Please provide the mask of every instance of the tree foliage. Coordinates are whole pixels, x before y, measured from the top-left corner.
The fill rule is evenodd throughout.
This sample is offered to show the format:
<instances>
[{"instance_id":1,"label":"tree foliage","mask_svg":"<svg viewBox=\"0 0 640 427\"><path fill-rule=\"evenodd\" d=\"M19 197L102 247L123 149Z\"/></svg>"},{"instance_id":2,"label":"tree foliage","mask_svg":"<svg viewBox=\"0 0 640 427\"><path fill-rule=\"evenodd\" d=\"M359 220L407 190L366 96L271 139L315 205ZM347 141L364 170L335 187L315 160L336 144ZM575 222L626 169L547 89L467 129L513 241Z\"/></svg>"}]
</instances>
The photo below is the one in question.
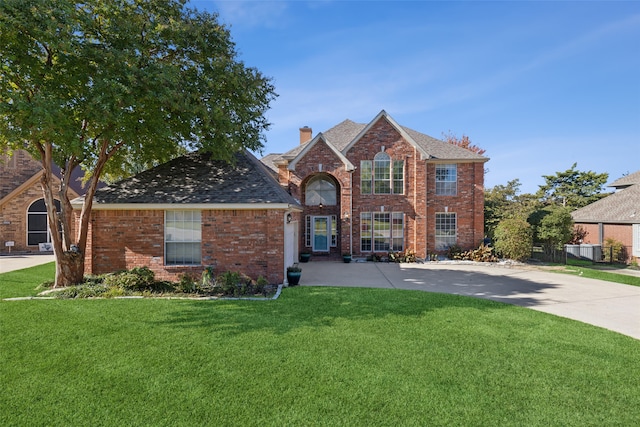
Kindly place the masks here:
<instances>
[{"instance_id":1,"label":"tree foliage","mask_svg":"<svg viewBox=\"0 0 640 427\"><path fill-rule=\"evenodd\" d=\"M473 152L479 155L482 155L487 151L473 144L472 143L469 137L463 134L459 139L455 134L450 131L447 133L443 133L443 137L445 142L468 150Z\"/></svg>"},{"instance_id":2,"label":"tree foliage","mask_svg":"<svg viewBox=\"0 0 640 427\"><path fill-rule=\"evenodd\" d=\"M570 169L562 172L558 172L554 175L542 175L545 180L545 184L540 186L537 195L540 200L547 204L557 204L575 209L583 207L598 200L608 195L604 193L604 187L608 179L608 173L598 173L591 171L580 171L576 169L578 163L574 163Z\"/></svg>"},{"instance_id":3,"label":"tree foliage","mask_svg":"<svg viewBox=\"0 0 640 427\"><path fill-rule=\"evenodd\" d=\"M544 250L547 255L552 257L557 250L561 250L563 245L571 241L574 232L573 227L573 220L570 213L570 208L559 206L552 206L538 211L534 214L534 218L530 221L534 227L536 241L542 243Z\"/></svg>"},{"instance_id":4,"label":"tree foliage","mask_svg":"<svg viewBox=\"0 0 640 427\"><path fill-rule=\"evenodd\" d=\"M525 260L531 255L532 247L532 232L531 225L525 220L521 218L509 218L501 221L495 229L495 248L497 252L508 258L520 261Z\"/></svg>"},{"instance_id":5,"label":"tree foliage","mask_svg":"<svg viewBox=\"0 0 640 427\"><path fill-rule=\"evenodd\" d=\"M533 212L541 206L537 198L533 195L528 193L520 194L519 190L521 185L519 179L508 181L506 185L497 185L486 190L484 196L485 232L489 238L493 238L497 225L503 220L509 218L517 218L526 219Z\"/></svg>"},{"instance_id":6,"label":"tree foliage","mask_svg":"<svg viewBox=\"0 0 640 427\"><path fill-rule=\"evenodd\" d=\"M4 0L0 4L0 152L23 148L41 162L45 172L42 183L51 229L56 230L61 222L63 235L52 235L57 264L56 284L78 283L83 273L83 257L93 196L101 176L118 177L127 174L132 167L165 161L186 149L200 149L211 152L217 157L230 159L232 153L245 148L260 150L268 125L264 115L275 95L270 79L239 61L228 29L219 23L217 15L188 9L185 0L89 0L83 1ZM72 212L68 191L71 172L81 166L89 180L77 236L72 236ZM54 162L62 169L62 182L58 187L51 173ZM61 200L61 216L55 216L53 199Z\"/></svg>"}]
</instances>

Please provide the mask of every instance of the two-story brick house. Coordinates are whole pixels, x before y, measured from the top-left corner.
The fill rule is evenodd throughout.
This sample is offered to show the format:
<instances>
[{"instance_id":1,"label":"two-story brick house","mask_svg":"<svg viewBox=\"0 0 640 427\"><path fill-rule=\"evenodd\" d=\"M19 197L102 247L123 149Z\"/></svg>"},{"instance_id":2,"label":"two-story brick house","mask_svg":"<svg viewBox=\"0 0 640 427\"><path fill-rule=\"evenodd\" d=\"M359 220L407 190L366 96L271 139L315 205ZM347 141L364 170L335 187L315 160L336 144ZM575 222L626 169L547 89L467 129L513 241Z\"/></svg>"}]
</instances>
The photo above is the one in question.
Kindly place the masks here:
<instances>
[{"instance_id":1,"label":"two-story brick house","mask_svg":"<svg viewBox=\"0 0 640 427\"><path fill-rule=\"evenodd\" d=\"M299 245L300 249L319 254L353 253L356 257L412 249L421 258L431 253L442 252L452 245L469 248L479 245L484 236L484 163L489 159L471 151L436 139L400 125L383 110L372 121L367 124L361 124L346 120L325 132L313 136L310 127L300 128L300 145L281 155L271 155L264 159L277 172L278 180L303 206Z\"/></svg>"}]
</instances>

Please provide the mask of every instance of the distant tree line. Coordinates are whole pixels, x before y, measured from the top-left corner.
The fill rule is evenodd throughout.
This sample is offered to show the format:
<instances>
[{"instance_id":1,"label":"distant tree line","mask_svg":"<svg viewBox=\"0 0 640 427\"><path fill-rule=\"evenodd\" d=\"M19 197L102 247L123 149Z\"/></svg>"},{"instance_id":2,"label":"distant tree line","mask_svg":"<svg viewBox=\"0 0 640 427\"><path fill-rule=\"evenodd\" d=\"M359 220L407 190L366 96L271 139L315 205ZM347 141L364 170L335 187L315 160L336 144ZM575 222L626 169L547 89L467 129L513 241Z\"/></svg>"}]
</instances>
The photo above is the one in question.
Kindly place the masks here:
<instances>
[{"instance_id":1,"label":"distant tree line","mask_svg":"<svg viewBox=\"0 0 640 427\"><path fill-rule=\"evenodd\" d=\"M546 256L552 259L565 243L579 243L586 237L583 229L574 227L571 212L605 197L604 187L609 177L608 173L598 173L591 171L579 171L575 162L568 170L551 175L543 175L545 182L535 194L527 193L520 193L520 179L509 180L506 185L497 185L485 191L485 230L487 237L494 242L496 251L509 258L522 260L529 257L534 243L541 245Z\"/></svg>"}]
</instances>

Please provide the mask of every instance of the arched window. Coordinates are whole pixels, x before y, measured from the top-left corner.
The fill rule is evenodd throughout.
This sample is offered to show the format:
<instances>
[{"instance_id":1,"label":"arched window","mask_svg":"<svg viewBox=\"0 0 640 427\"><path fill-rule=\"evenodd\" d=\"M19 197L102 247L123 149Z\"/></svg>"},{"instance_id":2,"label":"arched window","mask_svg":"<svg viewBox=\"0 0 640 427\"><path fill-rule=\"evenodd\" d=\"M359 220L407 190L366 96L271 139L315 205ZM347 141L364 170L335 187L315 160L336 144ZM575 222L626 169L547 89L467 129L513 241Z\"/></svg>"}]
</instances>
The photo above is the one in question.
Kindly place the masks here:
<instances>
[{"instance_id":1,"label":"arched window","mask_svg":"<svg viewBox=\"0 0 640 427\"><path fill-rule=\"evenodd\" d=\"M305 204L308 206L317 206L321 204L327 206L337 204L337 194L336 187L333 181L328 178L323 176L313 178L306 186L306 191Z\"/></svg>"},{"instance_id":2,"label":"arched window","mask_svg":"<svg viewBox=\"0 0 640 427\"><path fill-rule=\"evenodd\" d=\"M51 239L50 230L48 225L46 205L44 199L39 199L31 204L28 209L27 218L27 245L37 245L40 243L50 243ZM57 199L55 202L57 212L60 212L60 203Z\"/></svg>"}]
</instances>

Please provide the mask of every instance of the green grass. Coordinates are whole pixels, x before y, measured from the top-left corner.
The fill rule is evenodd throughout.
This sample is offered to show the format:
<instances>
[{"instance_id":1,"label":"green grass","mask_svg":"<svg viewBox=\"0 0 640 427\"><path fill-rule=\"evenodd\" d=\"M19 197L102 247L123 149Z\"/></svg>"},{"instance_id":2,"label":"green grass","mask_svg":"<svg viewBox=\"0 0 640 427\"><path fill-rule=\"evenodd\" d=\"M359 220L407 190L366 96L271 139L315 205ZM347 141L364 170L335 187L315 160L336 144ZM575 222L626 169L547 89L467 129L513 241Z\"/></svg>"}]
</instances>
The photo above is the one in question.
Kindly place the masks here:
<instances>
[{"instance_id":1,"label":"green grass","mask_svg":"<svg viewBox=\"0 0 640 427\"><path fill-rule=\"evenodd\" d=\"M587 264L575 264L567 265L563 270L553 270L562 273L577 275L584 277L589 278L635 286L640 286L640 277L621 273L616 273L616 268L604 267L608 269L603 271L603 267L591 263Z\"/></svg>"},{"instance_id":2,"label":"green grass","mask_svg":"<svg viewBox=\"0 0 640 427\"><path fill-rule=\"evenodd\" d=\"M589 325L514 306L458 296L398 290L300 287L286 289L277 301L93 300L0 301L0 425L59 426L195 426L296 426L551 425L635 425L640 417L640 341ZM0 274L1 293L13 295L34 287L41 279L15 284Z\"/></svg>"}]
</instances>

